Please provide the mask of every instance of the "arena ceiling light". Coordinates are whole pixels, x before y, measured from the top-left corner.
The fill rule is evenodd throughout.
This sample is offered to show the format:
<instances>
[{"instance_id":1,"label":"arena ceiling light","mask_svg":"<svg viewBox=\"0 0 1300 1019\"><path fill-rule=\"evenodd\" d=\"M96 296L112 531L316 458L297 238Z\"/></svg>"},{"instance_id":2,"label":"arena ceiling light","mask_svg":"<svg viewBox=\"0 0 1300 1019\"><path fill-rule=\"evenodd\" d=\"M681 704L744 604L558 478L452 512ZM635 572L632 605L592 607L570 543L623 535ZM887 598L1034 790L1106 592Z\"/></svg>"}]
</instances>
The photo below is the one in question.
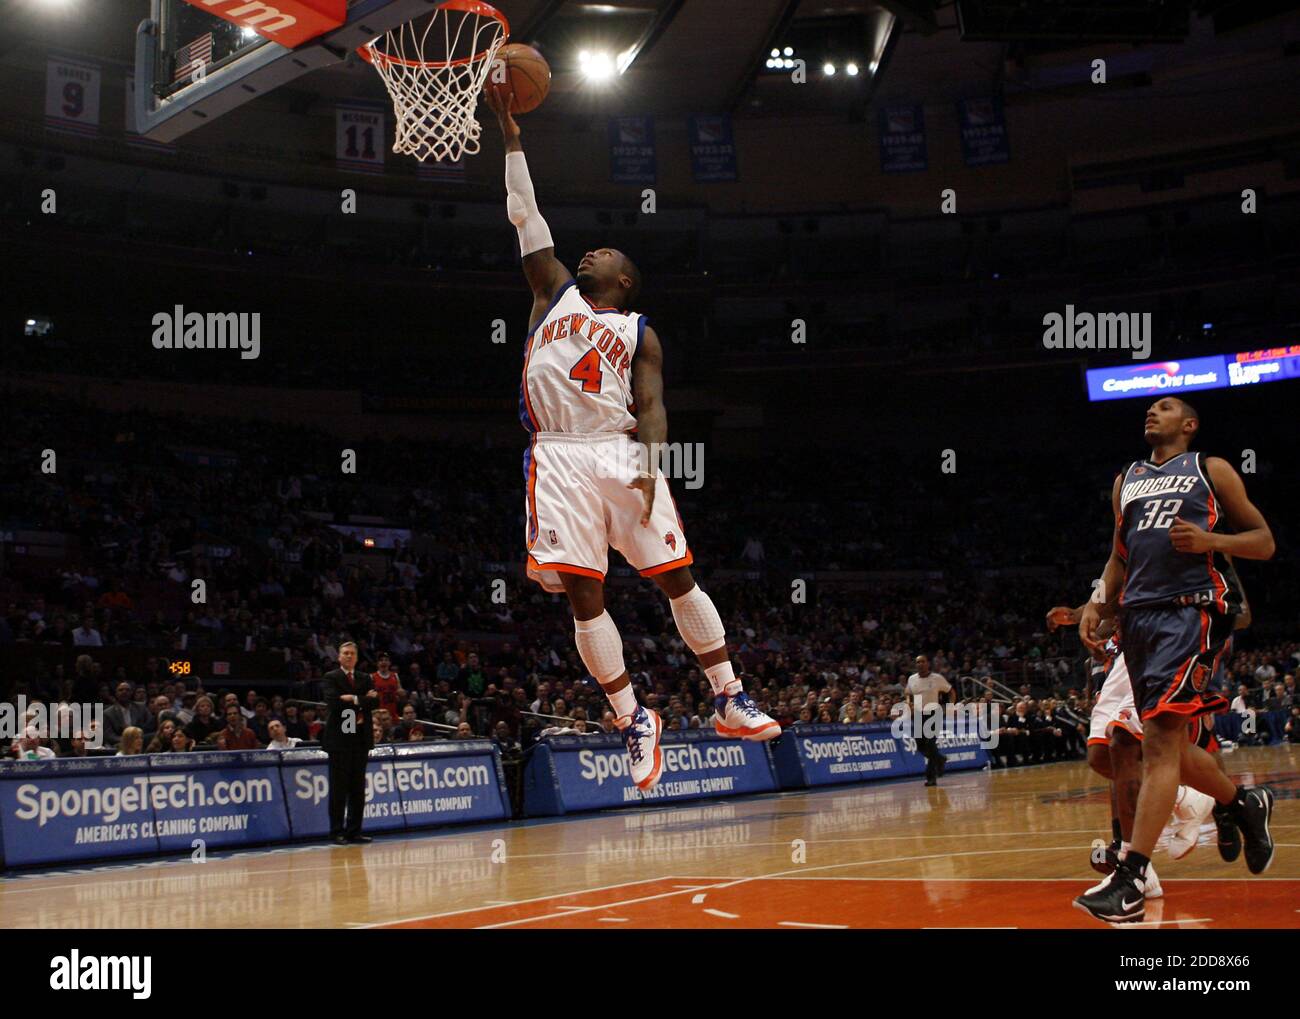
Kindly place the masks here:
<instances>
[{"instance_id":1,"label":"arena ceiling light","mask_svg":"<svg viewBox=\"0 0 1300 1019\"><path fill-rule=\"evenodd\" d=\"M592 81L605 81L613 77L617 69L615 59L606 51L595 51L581 50L578 55L579 66L583 76Z\"/></svg>"}]
</instances>

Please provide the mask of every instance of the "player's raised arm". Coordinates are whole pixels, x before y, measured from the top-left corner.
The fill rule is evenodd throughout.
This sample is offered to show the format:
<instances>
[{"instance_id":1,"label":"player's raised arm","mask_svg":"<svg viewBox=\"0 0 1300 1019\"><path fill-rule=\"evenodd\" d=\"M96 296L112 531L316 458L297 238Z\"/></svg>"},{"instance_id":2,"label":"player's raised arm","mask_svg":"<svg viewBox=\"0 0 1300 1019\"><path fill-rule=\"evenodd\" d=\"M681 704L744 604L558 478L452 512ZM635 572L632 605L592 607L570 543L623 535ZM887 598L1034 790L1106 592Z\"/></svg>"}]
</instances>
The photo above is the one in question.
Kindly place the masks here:
<instances>
[{"instance_id":1,"label":"player's raised arm","mask_svg":"<svg viewBox=\"0 0 1300 1019\"><path fill-rule=\"evenodd\" d=\"M666 440L667 429L666 410L663 404L663 357L661 344L654 330L646 325L632 365L631 380L637 426L637 438L643 449L643 472L627 486L641 490L645 502L640 523L644 526L648 525L654 502L657 464L654 460L654 453Z\"/></svg>"},{"instance_id":2,"label":"player's raised arm","mask_svg":"<svg viewBox=\"0 0 1300 1019\"><path fill-rule=\"evenodd\" d=\"M1219 457L1209 457L1204 461L1209 480L1230 524L1238 531L1234 534L1209 532L1178 517L1170 531L1170 538L1177 551L1191 553L1220 552L1241 558L1267 560L1275 553L1275 541L1266 520L1247 496L1242 479L1228 462Z\"/></svg>"},{"instance_id":3,"label":"player's raised arm","mask_svg":"<svg viewBox=\"0 0 1300 1019\"><path fill-rule=\"evenodd\" d=\"M518 232L524 273L534 296L534 306L530 321L530 329L545 312L559 289L573 277L555 256L554 245L548 226L539 211L520 138L520 130L509 110L508 97L504 102L500 92L490 87L483 92L487 103L497 116L505 144L505 177L508 215Z\"/></svg>"}]
</instances>

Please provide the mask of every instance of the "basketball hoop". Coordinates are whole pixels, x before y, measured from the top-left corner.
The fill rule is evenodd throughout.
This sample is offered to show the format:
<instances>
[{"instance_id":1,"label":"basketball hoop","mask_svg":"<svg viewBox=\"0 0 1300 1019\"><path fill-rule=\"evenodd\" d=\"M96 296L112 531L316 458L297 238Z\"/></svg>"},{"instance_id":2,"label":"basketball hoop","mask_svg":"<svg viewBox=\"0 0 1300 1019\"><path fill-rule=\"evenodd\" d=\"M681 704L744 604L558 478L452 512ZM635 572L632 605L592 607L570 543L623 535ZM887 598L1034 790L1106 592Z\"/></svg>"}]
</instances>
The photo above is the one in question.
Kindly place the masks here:
<instances>
[{"instance_id":1,"label":"basketball hoop","mask_svg":"<svg viewBox=\"0 0 1300 1019\"><path fill-rule=\"evenodd\" d=\"M506 17L482 0L445 0L426 16L404 24L359 48L360 55L377 69L393 101L396 120L396 140L392 151L425 160L453 161L478 152L481 127L473 113L497 51L510 34Z\"/></svg>"}]
</instances>

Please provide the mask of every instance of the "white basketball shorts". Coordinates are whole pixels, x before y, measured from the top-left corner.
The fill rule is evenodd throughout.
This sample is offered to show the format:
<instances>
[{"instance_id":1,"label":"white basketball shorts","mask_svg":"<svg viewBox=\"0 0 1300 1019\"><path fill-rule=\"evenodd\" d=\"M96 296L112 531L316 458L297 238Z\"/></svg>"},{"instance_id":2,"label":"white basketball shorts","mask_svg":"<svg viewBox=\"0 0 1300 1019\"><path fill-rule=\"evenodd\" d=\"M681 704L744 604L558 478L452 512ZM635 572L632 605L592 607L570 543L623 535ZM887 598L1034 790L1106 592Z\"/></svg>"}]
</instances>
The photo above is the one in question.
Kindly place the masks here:
<instances>
[{"instance_id":1,"label":"white basketball shorts","mask_svg":"<svg viewBox=\"0 0 1300 1019\"><path fill-rule=\"evenodd\" d=\"M1112 726L1119 726L1138 739L1142 739L1142 725L1136 709L1130 679L1122 651L1115 658L1106 676L1090 718L1089 744L1109 744Z\"/></svg>"},{"instance_id":2,"label":"white basketball shorts","mask_svg":"<svg viewBox=\"0 0 1300 1019\"><path fill-rule=\"evenodd\" d=\"M634 440L624 433L571 433L537 432L524 456L526 484L525 517L528 576L550 592L563 591L558 574L563 571L604 580L608 567L608 549L612 546L644 577L690 564L693 560L669 486L661 472L657 472L655 499L648 527L640 524L644 503L641 491L626 486L638 474Z\"/></svg>"}]
</instances>

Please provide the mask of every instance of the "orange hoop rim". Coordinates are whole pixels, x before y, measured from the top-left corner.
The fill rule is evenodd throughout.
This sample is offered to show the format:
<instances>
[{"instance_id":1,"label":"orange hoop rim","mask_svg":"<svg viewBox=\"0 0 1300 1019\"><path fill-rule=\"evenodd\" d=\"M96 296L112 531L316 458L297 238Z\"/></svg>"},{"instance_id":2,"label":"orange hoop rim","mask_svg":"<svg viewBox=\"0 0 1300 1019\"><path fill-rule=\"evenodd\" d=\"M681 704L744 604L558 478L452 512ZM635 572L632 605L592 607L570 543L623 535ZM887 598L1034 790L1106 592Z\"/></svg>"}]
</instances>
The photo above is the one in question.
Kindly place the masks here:
<instances>
[{"instance_id":1,"label":"orange hoop rim","mask_svg":"<svg viewBox=\"0 0 1300 1019\"><path fill-rule=\"evenodd\" d=\"M403 59L381 51L373 47L378 38L358 48L358 52L366 61L375 65L400 66L416 69L430 70L467 65L484 59L493 51L491 46L471 56L448 60L422 61ZM506 15L482 0L445 0L437 6L436 10L455 10L495 19L501 25L503 32L500 45L509 39L510 29Z\"/></svg>"}]
</instances>

